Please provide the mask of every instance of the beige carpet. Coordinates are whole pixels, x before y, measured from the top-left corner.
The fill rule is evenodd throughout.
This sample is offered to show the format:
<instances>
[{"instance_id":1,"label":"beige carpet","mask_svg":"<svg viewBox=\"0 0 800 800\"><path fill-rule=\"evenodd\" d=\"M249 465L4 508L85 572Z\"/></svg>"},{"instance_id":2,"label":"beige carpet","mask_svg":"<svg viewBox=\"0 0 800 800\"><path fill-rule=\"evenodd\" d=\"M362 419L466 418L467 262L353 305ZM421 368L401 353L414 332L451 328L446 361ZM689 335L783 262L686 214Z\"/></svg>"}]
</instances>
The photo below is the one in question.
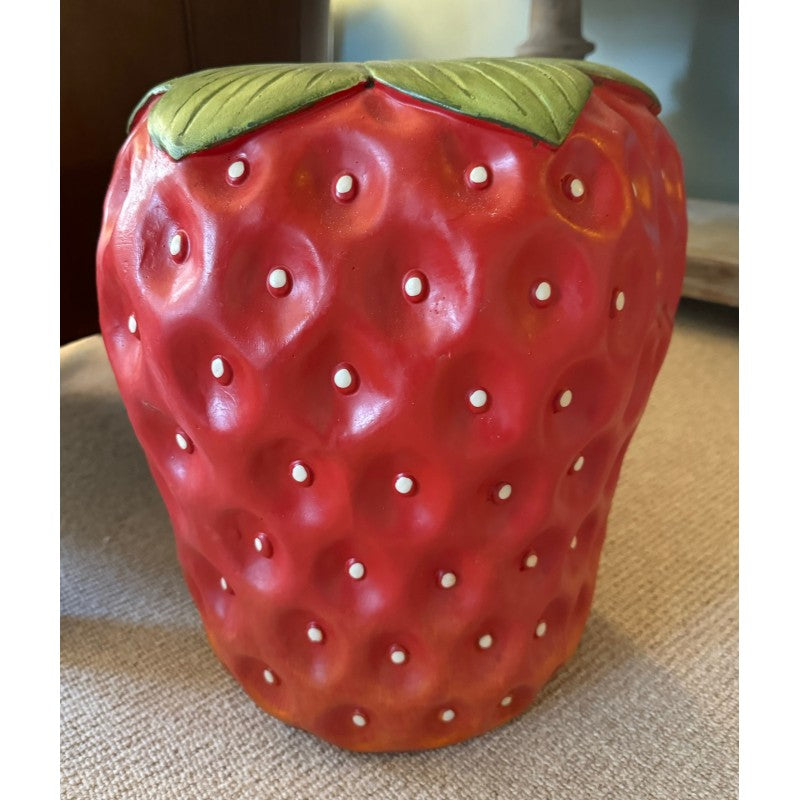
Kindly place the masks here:
<instances>
[{"instance_id":1,"label":"beige carpet","mask_svg":"<svg viewBox=\"0 0 800 800\"><path fill-rule=\"evenodd\" d=\"M459 746L416 754L358 755L345 752L270 718L254 705L212 655L178 568L167 517L125 415L98 336L79 341L62 349L62 420L61 733L62 797L80 799L233 800L237 798L487 800L498 798L630 799L735 798L738 779L738 338L735 312L688 302L681 310L672 347L624 466L611 518L592 614L577 655L543 692L531 711L500 729Z\"/></svg>"}]
</instances>

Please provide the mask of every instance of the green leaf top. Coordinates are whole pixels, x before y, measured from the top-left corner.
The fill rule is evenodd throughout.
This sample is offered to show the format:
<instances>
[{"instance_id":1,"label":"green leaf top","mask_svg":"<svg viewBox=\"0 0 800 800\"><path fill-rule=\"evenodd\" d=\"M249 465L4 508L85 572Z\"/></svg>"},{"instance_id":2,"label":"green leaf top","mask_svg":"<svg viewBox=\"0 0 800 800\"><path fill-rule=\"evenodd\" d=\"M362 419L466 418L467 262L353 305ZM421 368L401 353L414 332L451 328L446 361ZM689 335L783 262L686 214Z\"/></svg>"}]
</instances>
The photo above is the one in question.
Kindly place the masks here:
<instances>
[{"instance_id":1,"label":"green leaf top","mask_svg":"<svg viewBox=\"0 0 800 800\"><path fill-rule=\"evenodd\" d=\"M362 63L267 64L211 69L167 81L151 89L135 108L130 121L156 96L148 118L148 129L153 142L175 159L202 151L358 85L383 84L415 98L452 111L520 131L556 147L564 141L590 95L594 84L609 81L638 96L656 114L660 109L658 99L648 87L619 70L582 61L556 59L476 58L456 61L391 61Z\"/></svg>"}]
</instances>

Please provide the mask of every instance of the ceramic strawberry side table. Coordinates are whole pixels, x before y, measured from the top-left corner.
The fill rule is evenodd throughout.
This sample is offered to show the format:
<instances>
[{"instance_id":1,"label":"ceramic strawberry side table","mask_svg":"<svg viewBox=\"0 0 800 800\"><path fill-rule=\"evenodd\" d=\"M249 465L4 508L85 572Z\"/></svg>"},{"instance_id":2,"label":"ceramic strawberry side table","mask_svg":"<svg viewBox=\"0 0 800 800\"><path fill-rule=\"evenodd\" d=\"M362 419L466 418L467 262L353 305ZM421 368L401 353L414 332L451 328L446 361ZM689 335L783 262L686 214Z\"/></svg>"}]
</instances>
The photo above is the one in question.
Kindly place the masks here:
<instances>
[{"instance_id":1,"label":"ceramic strawberry side table","mask_svg":"<svg viewBox=\"0 0 800 800\"><path fill-rule=\"evenodd\" d=\"M136 111L111 181L98 249L98 284L103 337L126 408L172 519L180 562L215 652L255 701L272 715L346 748L375 751L439 747L499 726L527 709L544 683L576 648L590 608L609 509L623 458L667 349L685 266L686 217L680 160L648 88L618 71L582 62L475 58L454 62L238 66L173 79L149 92Z\"/></svg>"}]
</instances>

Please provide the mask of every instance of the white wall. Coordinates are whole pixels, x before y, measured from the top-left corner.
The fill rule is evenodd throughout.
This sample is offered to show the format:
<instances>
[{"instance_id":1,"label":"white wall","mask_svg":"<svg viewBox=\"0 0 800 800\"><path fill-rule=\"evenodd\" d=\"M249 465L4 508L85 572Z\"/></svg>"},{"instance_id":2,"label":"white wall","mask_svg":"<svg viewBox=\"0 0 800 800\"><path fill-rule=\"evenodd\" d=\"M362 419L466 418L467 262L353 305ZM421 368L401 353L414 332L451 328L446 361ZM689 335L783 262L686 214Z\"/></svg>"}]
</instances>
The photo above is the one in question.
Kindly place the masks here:
<instances>
[{"instance_id":1,"label":"white wall","mask_svg":"<svg viewBox=\"0 0 800 800\"><path fill-rule=\"evenodd\" d=\"M738 6L736 0L583 0L583 33L596 47L589 59L621 68L652 86L663 103L662 117L683 154L689 195L736 201L738 197ZM336 60L355 61L398 58L454 58L484 55L512 55L528 34L529 0L332 0Z\"/></svg>"}]
</instances>

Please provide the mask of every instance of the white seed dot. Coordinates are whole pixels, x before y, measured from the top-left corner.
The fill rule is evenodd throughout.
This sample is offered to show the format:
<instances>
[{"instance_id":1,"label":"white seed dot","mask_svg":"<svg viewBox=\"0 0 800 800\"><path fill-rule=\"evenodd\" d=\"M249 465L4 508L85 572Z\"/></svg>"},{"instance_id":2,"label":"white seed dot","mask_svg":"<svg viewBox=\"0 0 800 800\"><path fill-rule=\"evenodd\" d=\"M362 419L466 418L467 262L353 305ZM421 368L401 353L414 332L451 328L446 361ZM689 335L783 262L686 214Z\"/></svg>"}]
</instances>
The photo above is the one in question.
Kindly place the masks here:
<instances>
[{"instance_id":1,"label":"white seed dot","mask_svg":"<svg viewBox=\"0 0 800 800\"><path fill-rule=\"evenodd\" d=\"M584 455L580 455L575 461L572 468L574 472L579 472L583 467L585 463Z\"/></svg>"},{"instance_id":2,"label":"white seed dot","mask_svg":"<svg viewBox=\"0 0 800 800\"><path fill-rule=\"evenodd\" d=\"M625 295L623 291L616 292L615 303L615 307L617 311L622 311L625 306Z\"/></svg>"},{"instance_id":3,"label":"white seed dot","mask_svg":"<svg viewBox=\"0 0 800 800\"><path fill-rule=\"evenodd\" d=\"M536 300L544 303L550 299L552 292L552 287L550 283L546 281L541 281L536 287L534 293Z\"/></svg>"},{"instance_id":4,"label":"white seed dot","mask_svg":"<svg viewBox=\"0 0 800 800\"><path fill-rule=\"evenodd\" d=\"M567 389L561 393L558 399L558 403L561 408L567 408L571 403L573 399L573 394L571 390Z\"/></svg>"},{"instance_id":5,"label":"white seed dot","mask_svg":"<svg viewBox=\"0 0 800 800\"><path fill-rule=\"evenodd\" d=\"M275 674L268 668L263 670L263 678L268 684L273 685L276 683L276 679Z\"/></svg>"},{"instance_id":6,"label":"white seed dot","mask_svg":"<svg viewBox=\"0 0 800 800\"><path fill-rule=\"evenodd\" d=\"M569 183L569 191L572 197L577 199L583 196L585 192L585 187L582 181L578 178L572 178Z\"/></svg>"},{"instance_id":7,"label":"white seed dot","mask_svg":"<svg viewBox=\"0 0 800 800\"><path fill-rule=\"evenodd\" d=\"M218 379L223 377L225 373L225 363L221 357L215 357L211 363L211 371L213 376Z\"/></svg>"},{"instance_id":8,"label":"white seed dot","mask_svg":"<svg viewBox=\"0 0 800 800\"><path fill-rule=\"evenodd\" d=\"M351 387L353 383L353 376L350 370L346 367L342 367L337 369L334 375L334 384L340 389L347 389Z\"/></svg>"},{"instance_id":9,"label":"white seed dot","mask_svg":"<svg viewBox=\"0 0 800 800\"><path fill-rule=\"evenodd\" d=\"M188 441L184 435L180 433L175 433L175 440L179 448L184 451L188 450L189 445Z\"/></svg>"},{"instance_id":10,"label":"white seed dot","mask_svg":"<svg viewBox=\"0 0 800 800\"><path fill-rule=\"evenodd\" d=\"M483 389L477 389L470 392L469 397L469 404L475 409L482 409L488 404L488 393Z\"/></svg>"},{"instance_id":11,"label":"white seed dot","mask_svg":"<svg viewBox=\"0 0 800 800\"><path fill-rule=\"evenodd\" d=\"M578 540L577 541L577 536L573 536L569 544L570 549L574 550L577 546Z\"/></svg>"},{"instance_id":12,"label":"white seed dot","mask_svg":"<svg viewBox=\"0 0 800 800\"><path fill-rule=\"evenodd\" d=\"M401 475L396 478L394 486L398 493L406 495L410 493L414 488L414 480L409 476Z\"/></svg>"},{"instance_id":13,"label":"white seed dot","mask_svg":"<svg viewBox=\"0 0 800 800\"><path fill-rule=\"evenodd\" d=\"M535 633L537 637L542 638L546 633L547 629L547 625L545 621L542 621L537 625Z\"/></svg>"},{"instance_id":14,"label":"white seed dot","mask_svg":"<svg viewBox=\"0 0 800 800\"><path fill-rule=\"evenodd\" d=\"M286 269L280 268L275 268L270 271L268 277L268 283L271 288L278 290L282 289L287 285L288 279L288 275Z\"/></svg>"},{"instance_id":15,"label":"white seed dot","mask_svg":"<svg viewBox=\"0 0 800 800\"><path fill-rule=\"evenodd\" d=\"M346 174L340 176L337 180L335 186L335 190L338 195L345 195L352 191L354 184L353 176Z\"/></svg>"},{"instance_id":16,"label":"white seed dot","mask_svg":"<svg viewBox=\"0 0 800 800\"><path fill-rule=\"evenodd\" d=\"M178 256L181 252L183 248L183 235L180 233L175 233L171 238L169 244L169 251L172 256Z\"/></svg>"},{"instance_id":17,"label":"white seed dot","mask_svg":"<svg viewBox=\"0 0 800 800\"><path fill-rule=\"evenodd\" d=\"M229 178L233 180L237 180L243 176L245 171L245 163L241 160L236 160L230 164L227 171Z\"/></svg>"},{"instance_id":18,"label":"white seed dot","mask_svg":"<svg viewBox=\"0 0 800 800\"><path fill-rule=\"evenodd\" d=\"M220 577L219 584L221 588L224 592L228 590L228 585L227 581L224 577Z\"/></svg>"},{"instance_id":19,"label":"white seed dot","mask_svg":"<svg viewBox=\"0 0 800 800\"><path fill-rule=\"evenodd\" d=\"M480 165L472 168L469 174L469 178L470 182L477 185L484 185L488 180L489 175L486 166Z\"/></svg>"},{"instance_id":20,"label":"white seed dot","mask_svg":"<svg viewBox=\"0 0 800 800\"><path fill-rule=\"evenodd\" d=\"M253 545L257 553L261 553L266 558L271 558L273 553L272 546L268 538L265 533L260 532L253 538Z\"/></svg>"},{"instance_id":21,"label":"white seed dot","mask_svg":"<svg viewBox=\"0 0 800 800\"><path fill-rule=\"evenodd\" d=\"M138 329L138 324L135 317L132 313L128 319L128 329L130 333L135 335Z\"/></svg>"},{"instance_id":22,"label":"white seed dot","mask_svg":"<svg viewBox=\"0 0 800 800\"><path fill-rule=\"evenodd\" d=\"M406 281L404 285L404 292L410 297L416 297L422 294L423 290L423 284L421 278L418 276L411 276Z\"/></svg>"},{"instance_id":23,"label":"white seed dot","mask_svg":"<svg viewBox=\"0 0 800 800\"><path fill-rule=\"evenodd\" d=\"M500 704L501 706L505 707L509 706L512 702L512 697L511 695L507 695L501 699Z\"/></svg>"},{"instance_id":24,"label":"white seed dot","mask_svg":"<svg viewBox=\"0 0 800 800\"><path fill-rule=\"evenodd\" d=\"M455 712L452 708L448 708L441 711L439 716L442 722L450 722L456 717Z\"/></svg>"},{"instance_id":25,"label":"white seed dot","mask_svg":"<svg viewBox=\"0 0 800 800\"><path fill-rule=\"evenodd\" d=\"M500 486L497 491L497 498L503 501L507 500L511 497L512 493L512 487L510 483L505 483Z\"/></svg>"},{"instance_id":26,"label":"white seed dot","mask_svg":"<svg viewBox=\"0 0 800 800\"><path fill-rule=\"evenodd\" d=\"M365 567L363 563L357 561L350 564L348 568L348 573L352 579L357 580L361 580L365 575Z\"/></svg>"},{"instance_id":27,"label":"white seed dot","mask_svg":"<svg viewBox=\"0 0 800 800\"><path fill-rule=\"evenodd\" d=\"M366 717L362 714L357 712L352 715L352 723L358 727L362 727L366 726L367 722Z\"/></svg>"},{"instance_id":28,"label":"white seed dot","mask_svg":"<svg viewBox=\"0 0 800 800\"><path fill-rule=\"evenodd\" d=\"M529 553L525 559L525 567L531 569L536 567L538 563L538 556L534 553Z\"/></svg>"},{"instance_id":29,"label":"white seed dot","mask_svg":"<svg viewBox=\"0 0 800 800\"><path fill-rule=\"evenodd\" d=\"M492 646L493 642L493 637L489 634L484 634L479 638L478 643L479 648L484 650L488 649Z\"/></svg>"},{"instance_id":30,"label":"white seed dot","mask_svg":"<svg viewBox=\"0 0 800 800\"><path fill-rule=\"evenodd\" d=\"M394 665L401 665L405 663L407 659L407 654L405 650L399 646L395 646L390 653L390 659Z\"/></svg>"},{"instance_id":31,"label":"white seed dot","mask_svg":"<svg viewBox=\"0 0 800 800\"><path fill-rule=\"evenodd\" d=\"M441 587L447 589L451 588L455 586L457 582L457 576L452 572L448 571L441 574L439 581Z\"/></svg>"},{"instance_id":32,"label":"white seed dot","mask_svg":"<svg viewBox=\"0 0 800 800\"><path fill-rule=\"evenodd\" d=\"M299 483L303 483L307 481L309 477L308 469L302 464L295 464L292 468L291 475L294 480Z\"/></svg>"},{"instance_id":33,"label":"white seed dot","mask_svg":"<svg viewBox=\"0 0 800 800\"><path fill-rule=\"evenodd\" d=\"M322 643L324 636L323 632L317 625L310 625L307 630L307 636L310 641L314 643Z\"/></svg>"}]
</instances>

